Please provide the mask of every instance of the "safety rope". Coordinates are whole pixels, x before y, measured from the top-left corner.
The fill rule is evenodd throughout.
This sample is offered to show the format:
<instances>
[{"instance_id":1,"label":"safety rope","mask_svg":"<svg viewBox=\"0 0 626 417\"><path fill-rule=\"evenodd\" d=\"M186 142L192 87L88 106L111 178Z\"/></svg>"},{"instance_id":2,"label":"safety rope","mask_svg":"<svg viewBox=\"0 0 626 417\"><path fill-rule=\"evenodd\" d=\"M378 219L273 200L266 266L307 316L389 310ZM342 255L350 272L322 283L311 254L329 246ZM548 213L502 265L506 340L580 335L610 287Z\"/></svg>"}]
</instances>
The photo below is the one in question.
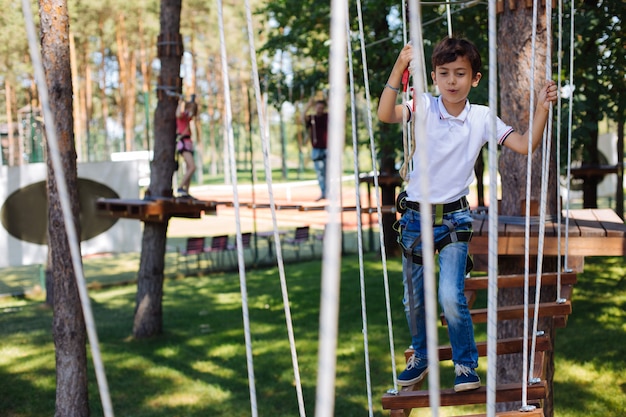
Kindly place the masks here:
<instances>
[{"instance_id":1,"label":"safety rope","mask_svg":"<svg viewBox=\"0 0 626 417\"><path fill-rule=\"evenodd\" d=\"M235 160L234 139L232 124L232 111L230 95L230 86L228 74L228 64L225 43L222 0L217 0L218 21L218 25L220 40L220 55L223 75L224 103L225 112L224 123L224 127L227 137L228 153L231 163L231 176L236 223L236 237L238 252L238 257L240 286L246 355L251 411L251 415L254 417L258 416L257 402L252 349L248 303L246 276L245 271L243 255L238 194L237 185L237 177Z\"/></svg>"},{"instance_id":2,"label":"safety rope","mask_svg":"<svg viewBox=\"0 0 626 417\"><path fill-rule=\"evenodd\" d=\"M366 371L366 384L369 416L373 417L373 406L369 357L369 351L365 283L364 279L363 250L361 203L359 180L357 120L356 115L356 101L352 63L352 51L350 39L350 20L346 2L346 24L349 72L350 76L352 134L352 144L353 148L355 192L357 212L357 236L359 259L359 275L361 294L362 326L364 337L364 351ZM369 138L373 141L372 115L366 52L361 1L356 0L360 44L367 109L367 122ZM391 352L394 352L393 345L393 332L390 314L388 314L388 327ZM390 313L389 285L385 279L385 291L386 311ZM383 271L387 271L386 262L386 256L382 256ZM392 360L392 369L395 369L395 361Z\"/></svg>"},{"instance_id":3,"label":"safety rope","mask_svg":"<svg viewBox=\"0 0 626 417\"><path fill-rule=\"evenodd\" d=\"M524 309L523 332L524 341L523 345L522 382L522 411L529 408L527 401L528 369L528 359L529 349L528 344L529 318L527 306L529 305L529 292L530 246L530 223L531 187L532 165L532 156L533 152L532 145L532 128L534 120L534 112L533 110L535 94L534 90L535 70L536 35L537 15L537 1L533 0L532 21L531 50L530 91L528 139L527 162L526 189L525 221L524 262L525 268L524 279Z\"/></svg>"},{"instance_id":4,"label":"safety rope","mask_svg":"<svg viewBox=\"0 0 626 417\"><path fill-rule=\"evenodd\" d=\"M330 37L329 84L328 156L327 177L330 181L328 190L327 221L325 232L325 243L323 247L321 294L319 325L318 374L317 383L315 417L329 417L334 416L337 336L338 328L342 232L341 218L342 208L340 189L343 147L345 139L346 43L346 32L345 28L346 12L345 0L331 0Z\"/></svg>"},{"instance_id":5,"label":"safety rope","mask_svg":"<svg viewBox=\"0 0 626 417\"><path fill-rule=\"evenodd\" d=\"M562 276L562 267L561 263L562 255L562 247L561 243L562 229L561 225L562 217L562 206L560 189L561 139L561 94L558 94L557 101L557 112L556 119L558 122L556 128L556 168L557 172L556 179L556 187L557 223L557 282L556 297L557 303L560 299L561 286ZM562 44L563 28L563 5L562 0L558 1L558 29L557 52L557 85L560 90L562 79L562 54L563 48Z\"/></svg>"},{"instance_id":6,"label":"safety rope","mask_svg":"<svg viewBox=\"0 0 626 417\"><path fill-rule=\"evenodd\" d=\"M254 31L252 21L252 15L249 0L245 0L245 4L250 57L252 68L252 79L254 87L259 123L259 129L261 137L265 173L268 191L274 236L275 252L276 254L283 300L284 311L290 347L295 384L297 394L300 416L305 416L304 401L293 327L287 285L285 275L280 237L278 231L275 200L274 199L272 183L272 173L269 161L269 140L267 136L266 121L260 86L258 67L256 57L256 50L254 42Z\"/></svg>"},{"instance_id":7,"label":"safety rope","mask_svg":"<svg viewBox=\"0 0 626 417\"><path fill-rule=\"evenodd\" d=\"M571 18L570 33L569 78L568 117L568 142L567 165L567 192L568 198L566 201L566 210L565 229L566 233L565 238L565 254L564 263L566 272L570 271L568 255L569 255L569 218L570 206L571 180L572 137L573 115L573 99L575 88L573 77L574 77L574 56L575 52L574 43L574 37L575 33L574 29L575 25L575 1L572 0L570 14Z\"/></svg>"},{"instance_id":8,"label":"safety rope","mask_svg":"<svg viewBox=\"0 0 626 417\"><path fill-rule=\"evenodd\" d=\"M51 108L41 54L36 33L31 6L29 0L22 0L22 11L24 16L29 47L35 78L44 116L46 136L49 150L49 157L51 161L58 193L75 276L91 352L104 415L106 417L114 416L105 370L101 355L98 337L82 265L82 258L79 243L79 239L75 225L63 165L61 159L54 118Z\"/></svg>"},{"instance_id":9,"label":"safety rope","mask_svg":"<svg viewBox=\"0 0 626 417\"><path fill-rule=\"evenodd\" d=\"M488 417L495 417L496 413L497 360L498 284L498 197L497 193L498 187L497 181L498 167L497 118L497 111L491 111L489 125L488 163L489 175L489 207L488 214L489 218L488 243L488 291L487 334L487 379L486 383L487 397L486 409ZM496 0L489 0L488 8L489 76L488 88L489 100L489 109L498 109L497 90L497 45Z\"/></svg>"},{"instance_id":10,"label":"safety rope","mask_svg":"<svg viewBox=\"0 0 626 417\"><path fill-rule=\"evenodd\" d=\"M433 417L439 416L440 400L439 390L440 384L437 321L437 295L435 279L434 254L434 241L432 221L432 209L430 203L429 179L425 172L428 165L427 152L421 152L417 154L421 172L419 185L422 198L420 209L420 231L422 243L425 312L427 347L429 371L428 375L429 393L429 404ZM420 74L425 74L423 40L421 29L421 6L419 0L411 4L415 7L409 7L411 40L413 44L413 64L414 68L413 87L413 99L416 104L414 108L419 109L412 115L415 141L415 148L426 149L429 145L426 140L424 123L423 96L426 89L424 79Z\"/></svg>"},{"instance_id":11,"label":"safety rope","mask_svg":"<svg viewBox=\"0 0 626 417\"><path fill-rule=\"evenodd\" d=\"M537 260L535 290L535 298L533 322L533 328L531 334L531 341L529 375L529 383L535 383L539 382L533 375L537 336L541 295L543 264L543 254L545 238L545 221L547 206L547 194L552 136L552 123L553 109L550 105L547 124L543 136L543 152L541 196L540 203L540 220L538 240ZM551 2L546 2L545 8L546 24L546 50L545 73L545 79L549 81L552 77L551 65L552 57L551 51L552 47L551 37L552 35L552 26L551 22L552 8Z\"/></svg>"}]
</instances>

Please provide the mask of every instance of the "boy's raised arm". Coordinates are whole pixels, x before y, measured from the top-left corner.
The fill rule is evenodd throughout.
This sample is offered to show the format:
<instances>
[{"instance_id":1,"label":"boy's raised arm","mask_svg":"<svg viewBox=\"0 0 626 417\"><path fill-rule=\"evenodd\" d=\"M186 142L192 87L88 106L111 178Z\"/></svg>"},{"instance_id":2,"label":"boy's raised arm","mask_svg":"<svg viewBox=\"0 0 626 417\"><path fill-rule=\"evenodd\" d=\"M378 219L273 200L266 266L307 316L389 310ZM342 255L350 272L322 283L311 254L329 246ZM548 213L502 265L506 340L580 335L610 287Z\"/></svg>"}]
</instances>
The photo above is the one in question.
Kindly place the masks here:
<instances>
[{"instance_id":1,"label":"boy's raised arm","mask_svg":"<svg viewBox=\"0 0 626 417\"><path fill-rule=\"evenodd\" d=\"M408 67L412 58L412 46L407 43L403 48L398 56L387 82L381 94L379 101L378 112L377 112L379 120L386 123L401 123L403 120L403 113L405 110L402 105L396 104L397 100L397 95L402 87L402 79L404 72Z\"/></svg>"}]
</instances>

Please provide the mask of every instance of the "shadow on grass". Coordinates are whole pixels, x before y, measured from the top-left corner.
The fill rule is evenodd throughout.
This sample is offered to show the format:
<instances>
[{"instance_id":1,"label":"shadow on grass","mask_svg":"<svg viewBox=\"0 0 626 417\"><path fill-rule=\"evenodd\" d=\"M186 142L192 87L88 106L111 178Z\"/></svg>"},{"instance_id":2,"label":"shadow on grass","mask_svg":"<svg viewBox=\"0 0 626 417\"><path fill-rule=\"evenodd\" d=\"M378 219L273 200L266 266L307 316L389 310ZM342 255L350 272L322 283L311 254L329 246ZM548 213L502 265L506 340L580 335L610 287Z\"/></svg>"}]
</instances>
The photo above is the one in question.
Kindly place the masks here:
<instances>
[{"instance_id":1,"label":"shadow on grass","mask_svg":"<svg viewBox=\"0 0 626 417\"><path fill-rule=\"evenodd\" d=\"M132 284L90 291L109 385L116 414L127 416L163 416L250 415L250 400L239 276L233 273L212 274L165 280L163 303L163 335L147 340L131 339L136 287ZM617 417L626 406L622 389L624 385L624 316L623 259L591 260L574 293L574 311L566 328L557 330L555 397L556 417L592 416ZM36 301L26 299L13 302L0 312L0 415L39 416L53 414L55 392L54 349L50 332L51 312ZM279 277L276 267L247 271L246 280L258 415L285 416L297 415L298 406ZM335 416L361 416L367 414L367 394L357 256L345 256L342 263ZM285 269L299 368L307 414L313 415L318 362L317 356L321 263L316 260L286 265ZM372 255L365 255L365 272L370 375L375 416L389 415L380 408L380 397L392 384L387 321L380 261ZM401 305L400 261L392 258L388 263L396 364L401 367L404 347L408 344L408 332ZM90 402L93 416L102 415L95 379L90 362ZM124 268L118 270L104 261L98 267L123 277ZM442 364L442 387L451 383L447 364ZM440 328L440 343L447 343L445 328ZM477 339L484 333L478 328Z\"/></svg>"}]
</instances>

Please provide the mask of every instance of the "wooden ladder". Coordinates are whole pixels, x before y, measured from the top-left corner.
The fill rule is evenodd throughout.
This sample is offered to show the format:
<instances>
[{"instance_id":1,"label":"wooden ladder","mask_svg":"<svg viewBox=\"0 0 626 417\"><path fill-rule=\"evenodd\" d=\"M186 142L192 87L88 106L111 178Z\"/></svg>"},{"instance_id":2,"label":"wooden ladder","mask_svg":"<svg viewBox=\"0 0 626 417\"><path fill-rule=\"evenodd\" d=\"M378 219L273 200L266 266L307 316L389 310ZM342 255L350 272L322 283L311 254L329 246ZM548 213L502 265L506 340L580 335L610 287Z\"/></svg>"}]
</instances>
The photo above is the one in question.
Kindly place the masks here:
<instances>
[{"instance_id":1,"label":"wooden ladder","mask_svg":"<svg viewBox=\"0 0 626 417\"><path fill-rule=\"evenodd\" d=\"M553 342L547 334L536 337L536 349L532 375L540 381L527 386L527 400L532 404L541 406L531 412L510 411L497 413L497 417L544 417L541 407L551 386L551 375L547 375L547 359L553 348ZM429 391L421 389L422 381L414 386L404 387L397 393L388 393L382 396L382 408L390 411L390 417L408 417L412 409L429 407ZM576 273L563 273L561 276L562 296L567 300L563 302L540 302L539 307L539 316L554 318L554 327L564 327L572 310L570 297L577 279ZM486 404L487 388L483 386L476 390L455 393L452 388L440 390L440 403L441 407L477 404ZM465 288L473 323L484 323L487 319L487 310L482 308L472 309L478 291L485 291L488 286L488 277L474 277L466 279ZM501 384L496 387L496 402L518 402L522 396L522 383ZM496 350L498 355L523 352L524 341L521 337L498 340ZM498 320L519 320L523 319L526 308L522 305L498 307ZM503 275L498 277L498 288L524 287L525 275ZM541 287L557 285L557 274L547 273L541 276ZM452 351L450 346L439 346L439 361L452 360ZM477 342L479 356L487 356L487 341ZM530 318L534 313L534 304L527 307ZM414 352L408 348L404 353L407 360ZM529 278L529 286L536 286L534 275ZM479 417L482 415L462 416L465 417ZM446 323L442 315L442 324Z\"/></svg>"}]
</instances>

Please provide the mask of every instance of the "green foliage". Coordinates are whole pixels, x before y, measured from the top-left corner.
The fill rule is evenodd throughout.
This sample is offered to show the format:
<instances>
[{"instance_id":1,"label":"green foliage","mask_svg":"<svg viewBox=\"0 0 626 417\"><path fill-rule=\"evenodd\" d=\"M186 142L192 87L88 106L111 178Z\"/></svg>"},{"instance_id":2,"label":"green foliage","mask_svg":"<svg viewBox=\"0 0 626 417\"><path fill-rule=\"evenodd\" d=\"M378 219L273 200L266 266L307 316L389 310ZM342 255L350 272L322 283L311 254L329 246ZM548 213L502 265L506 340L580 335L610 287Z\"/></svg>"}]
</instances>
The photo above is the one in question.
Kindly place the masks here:
<instances>
[{"instance_id":1,"label":"green foliage","mask_svg":"<svg viewBox=\"0 0 626 417\"><path fill-rule=\"evenodd\" d=\"M623 2L603 1L581 1L576 2L575 26L575 56L573 80L575 88L573 100L573 120L572 131L574 160L592 165L602 163L597 153L597 136L599 132L598 123L606 118L614 120L624 119L626 112L626 67L622 44L626 35L623 23L624 7ZM562 78L564 85L569 83L570 26L571 18L570 3L565 6L563 46L564 53ZM569 106L568 99L564 98L562 117L563 132L567 135ZM562 162L567 163L567 146L563 146Z\"/></svg>"}]
</instances>

